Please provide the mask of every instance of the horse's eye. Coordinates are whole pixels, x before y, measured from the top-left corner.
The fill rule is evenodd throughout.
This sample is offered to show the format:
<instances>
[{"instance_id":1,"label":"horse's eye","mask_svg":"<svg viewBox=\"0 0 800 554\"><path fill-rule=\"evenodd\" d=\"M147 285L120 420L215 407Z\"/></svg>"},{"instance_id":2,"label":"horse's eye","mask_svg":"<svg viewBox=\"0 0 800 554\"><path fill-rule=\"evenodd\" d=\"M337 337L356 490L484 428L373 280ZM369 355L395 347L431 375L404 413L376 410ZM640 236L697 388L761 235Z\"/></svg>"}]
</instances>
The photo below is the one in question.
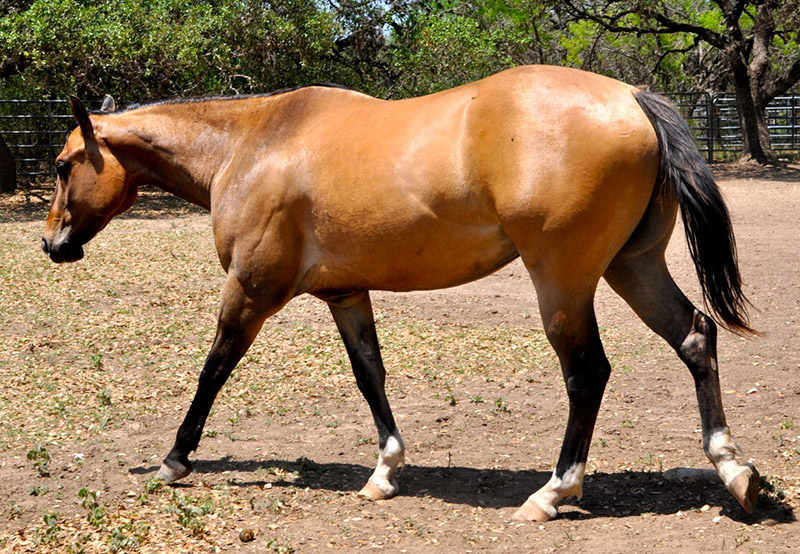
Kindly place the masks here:
<instances>
[{"instance_id":1,"label":"horse's eye","mask_svg":"<svg viewBox=\"0 0 800 554\"><path fill-rule=\"evenodd\" d=\"M62 161L58 161L56 164L56 171L59 177L62 181L66 182L69 174L70 168L70 163Z\"/></svg>"}]
</instances>

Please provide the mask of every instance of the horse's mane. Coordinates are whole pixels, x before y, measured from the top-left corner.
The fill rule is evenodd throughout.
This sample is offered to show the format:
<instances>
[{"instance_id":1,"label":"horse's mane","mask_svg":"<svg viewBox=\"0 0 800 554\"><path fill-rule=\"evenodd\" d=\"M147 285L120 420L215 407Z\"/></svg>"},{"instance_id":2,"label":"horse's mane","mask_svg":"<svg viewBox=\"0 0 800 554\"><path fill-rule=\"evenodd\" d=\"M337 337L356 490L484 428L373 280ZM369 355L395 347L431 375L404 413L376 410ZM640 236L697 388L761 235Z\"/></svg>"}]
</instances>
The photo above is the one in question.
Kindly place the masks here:
<instances>
[{"instance_id":1,"label":"horse's mane","mask_svg":"<svg viewBox=\"0 0 800 554\"><path fill-rule=\"evenodd\" d=\"M165 105L184 104L199 103L211 101L219 101L238 100L254 98L264 98L292 92L305 88L316 87L336 88L346 90L355 90L347 86L325 82L319 82L310 84L281 89L265 93L242 95L211 95L194 97L170 99L150 102L135 103L128 106L121 110L113 113L121 113L145 107Z\"/></svg>"},{"instance_id":2,"label":"horse's mane","mask_svg":"<svg viewBox=\"0 0 800 554\"><path fill-rule=\"evenodd\" d=\"M95 115L111 115L121 113L152 106L172 105L198 103L213 101L221 101L238 100L254 98L263 98L280 95L311 87L319 87L334 88L346 90L355 90L353 88L337 84L325 82L318 82L310 84L281 89L265 93L242 95L212 95L183 98L178 98L148 102L133 103L120 110L113 112L108 112L100 110L93 110L88 113ZM74 129L78 127L78 122L74 120L70 122L65 137L68 137Z\"/></svg>"}]
</instances>

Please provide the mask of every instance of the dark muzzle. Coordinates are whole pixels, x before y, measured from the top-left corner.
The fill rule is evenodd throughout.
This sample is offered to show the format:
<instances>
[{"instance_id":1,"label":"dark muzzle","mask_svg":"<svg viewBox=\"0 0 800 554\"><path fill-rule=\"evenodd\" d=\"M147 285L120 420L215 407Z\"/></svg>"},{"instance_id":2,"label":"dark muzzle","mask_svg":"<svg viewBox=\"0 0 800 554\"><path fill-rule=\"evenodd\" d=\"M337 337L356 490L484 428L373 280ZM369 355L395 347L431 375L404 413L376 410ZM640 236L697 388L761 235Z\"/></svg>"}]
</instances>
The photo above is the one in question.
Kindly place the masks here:
<instances>
[{"instance_id":1,"label":"dark muzzle","mask_svg":"<svg viewBox=\"0 0 800 554\"><path fill-rule=\"evenodd\" d=\"M72 242L68 240L53 244L43 237L41 243L41 250L50 257L51 261L58 263L72 262L80 260L85 255L81 244Z\"/></svg>"}]
</instances>

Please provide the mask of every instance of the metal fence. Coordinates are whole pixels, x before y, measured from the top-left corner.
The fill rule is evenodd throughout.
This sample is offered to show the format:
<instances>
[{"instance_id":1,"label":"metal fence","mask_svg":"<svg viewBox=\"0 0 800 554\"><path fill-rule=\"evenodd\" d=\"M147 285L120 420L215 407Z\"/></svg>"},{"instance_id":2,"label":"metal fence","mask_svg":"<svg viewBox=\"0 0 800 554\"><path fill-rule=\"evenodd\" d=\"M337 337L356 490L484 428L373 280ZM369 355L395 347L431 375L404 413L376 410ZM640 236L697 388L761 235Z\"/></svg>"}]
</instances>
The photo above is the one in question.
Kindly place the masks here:
<instances>
[{"instance_id":1,"label":"metal fence","mask_svg":"<svg viewBox=\"0 0 800 554\"><path fill-rule=\"evenodd\" d=\"M68 102L61 100L40 101L26 100L0 100L0 134L14 156L17 167L17 175L21 177L32 177L54 173L53 163L64 143L65 132L72 118Z\"/></svg>"},{"instance_id":2,"label":"metal fence","mask_svg":"<svg viewBox=\"0 0 800 554\"><path fill-rule=\"evenodd\" d=\"M34 177L54 174L53 161L63 145L67 128L71 117L68 101L0 100L0 134L10 149L17 165L17 175L23 177ZM695 134L699 146L709 161L732 159L742 151L742 136L734 96L726 93L677 92L667 94L678 106ZM767 118L773 151L780 155L795 157L800 155L800 94L778 97L767 107Z\"/></svg>"},{"instance_id":3,"label":"metal fence","mask_svg":"<svg viewBox=\"0 0 800 554\"><path fill-rule=\"evenodd\" d=\"M709 161L730 159L736 157L742 150L742 134L735 97L730 93L676 92L667 94L679 107L694 133L699 147L706 155ZM793 157L800 155L800 94L776 97L767 107L766 114L772 149L778 155Z\"/></svg>"}]
</instances>

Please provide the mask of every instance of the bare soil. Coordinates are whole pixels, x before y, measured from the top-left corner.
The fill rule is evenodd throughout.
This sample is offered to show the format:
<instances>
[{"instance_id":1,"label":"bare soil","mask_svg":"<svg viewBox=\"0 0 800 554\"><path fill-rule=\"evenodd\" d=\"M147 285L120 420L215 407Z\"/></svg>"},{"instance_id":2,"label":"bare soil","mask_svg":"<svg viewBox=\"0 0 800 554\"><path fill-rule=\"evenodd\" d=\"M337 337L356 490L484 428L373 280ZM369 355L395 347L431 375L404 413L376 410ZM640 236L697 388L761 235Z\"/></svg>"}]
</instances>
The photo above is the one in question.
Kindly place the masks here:
<instances>
[{"instance_id":1,"label":"bare soil","mask_svg":"<svg viewBox=\"0 0 800 554\"><path fill-rule=\"evenodd\" d=\"M323 303L300 297L270 320L217 401L196 456L196 471L177 487L165 488L151 482L191 399L200 365L213 336L217 295L223 277L214 253L208 216L159 193L146 190L135 209L111 225L86 248L86 260L67 266L52 266L37 249L50 191L36 189L0 199L0 464L0 552L309 552L364 549L397 552L797 552L800 536L800 360L798 356L800 308L800 168L714 167L733 215L746 291L753 304L752 323L763 335L749 341L721 331L718 348L725 408L733 435L762 474L764 484L756 514L748 517L716 478L676 484L662 474L673 467L706 468L692 379L675 354L602 282L596 302L605 348L614 368L596 428L582 498L564 501L558 519L542 524L511 523L512 512L551 475L566 420L566 397L556 360L542 334L534 290L519 262L481 281L448 290L404 294L372 293L388 374L387 389L408 449L398 498L370 503L354 496L374 467L376 447L371 416L349 373L346 355ZM698 283L679 228L668 253L672 273L685 292L701 306Z\"/></svg>"}]
</instances>

